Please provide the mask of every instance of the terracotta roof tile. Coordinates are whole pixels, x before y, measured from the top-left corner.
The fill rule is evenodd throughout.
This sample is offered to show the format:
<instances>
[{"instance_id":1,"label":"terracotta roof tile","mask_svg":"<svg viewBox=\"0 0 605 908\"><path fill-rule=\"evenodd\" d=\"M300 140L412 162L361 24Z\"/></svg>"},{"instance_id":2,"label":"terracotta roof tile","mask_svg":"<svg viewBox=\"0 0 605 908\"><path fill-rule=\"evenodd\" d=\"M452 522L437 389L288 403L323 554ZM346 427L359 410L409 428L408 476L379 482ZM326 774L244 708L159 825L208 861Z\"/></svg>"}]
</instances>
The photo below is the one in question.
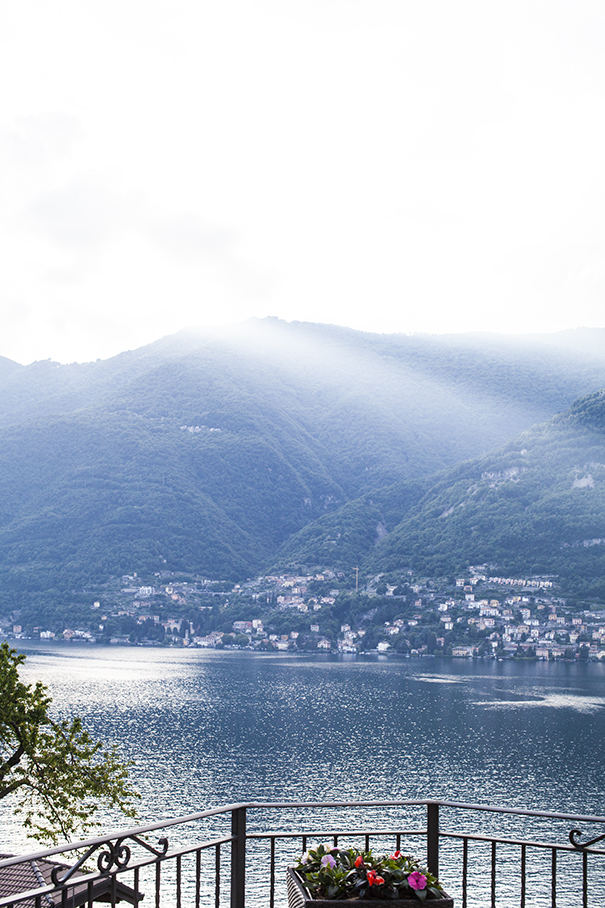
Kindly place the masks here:
<instances>
[{"instance_id":1,"label":"terracotta roof tile","mask_svg":"<svg viewBox=\"0 0 605 908\"><path fill-rule=\"evenodd\" d=\"M23 861L0 868L0 900L39 889L45 886L53 885L52 872L55 867L66 871L69 866L56 862L40 859L39 860ZM125 900L131 904L135 904L143 898L141 894L116 879L116 901ZM103 877L93 883L93 900L110 901L111 877ZM69 888L69 905L75 907L88 903L88 884ZM61 904L60 894L55 893L41 896L41 908L52 908ZM14 903L17 908L35 908L36 900L34 896ZM12 855L0 854L0 860L11 859ZM74 878L84 875L76 872Z\"/></svg>"}]
</instances>

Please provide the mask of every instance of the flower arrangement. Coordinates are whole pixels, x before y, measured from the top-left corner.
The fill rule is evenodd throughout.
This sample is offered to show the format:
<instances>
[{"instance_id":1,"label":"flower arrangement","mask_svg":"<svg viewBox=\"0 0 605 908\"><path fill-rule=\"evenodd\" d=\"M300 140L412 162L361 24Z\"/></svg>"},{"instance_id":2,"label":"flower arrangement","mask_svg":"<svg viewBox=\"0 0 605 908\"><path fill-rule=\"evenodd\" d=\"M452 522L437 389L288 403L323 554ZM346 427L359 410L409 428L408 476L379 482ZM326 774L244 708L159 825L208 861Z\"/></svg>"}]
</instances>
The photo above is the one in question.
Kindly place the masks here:
<instances>
[{"instance_id":1,"label":"flower arrangement","mask_svg":"<svg viewBox=\"0 0 605 908\"><path fill-rule=\"evenodd\" d=\"M416 899L420 901L448 898L438 880L416 860L397 851L390 855L374 856L371 851L360 851L351 848L345 849L322 844L317 849L310 849L302 855L294 869L314 899L336 900L349 899Z\"/></svg>"}]
</instances>

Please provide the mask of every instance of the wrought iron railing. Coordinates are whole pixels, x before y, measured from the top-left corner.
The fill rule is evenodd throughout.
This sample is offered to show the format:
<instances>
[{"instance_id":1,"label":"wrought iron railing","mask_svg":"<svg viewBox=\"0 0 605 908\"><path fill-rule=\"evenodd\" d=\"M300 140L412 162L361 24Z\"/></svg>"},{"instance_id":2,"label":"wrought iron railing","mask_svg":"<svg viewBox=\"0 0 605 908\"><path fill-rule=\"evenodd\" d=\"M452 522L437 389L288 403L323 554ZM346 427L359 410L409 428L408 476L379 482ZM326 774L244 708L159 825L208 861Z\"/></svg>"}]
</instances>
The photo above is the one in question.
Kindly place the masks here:
<instances>
[{"instance_id":1,"label":"wrought iron railing","mask_svg":"<svg viewBox=\"0 0 605 908\"><path fill-rule=\"evenodd\" d=\"M228 805L169 821L119 831L72 845L0 860L0 902L0 908L67 908L99 902L138 904L142 900L151 908L232 908L282 908L287 903L284 868L311 844L326 841L383 851L400 849L421 858L443 883L458 908L538 908L545 905L554 908L601 908L605 903L605 848L598 845L604 840L605 816L588 816L432 800L368 802L246 803Z\"/></svg>"}]
</instances>

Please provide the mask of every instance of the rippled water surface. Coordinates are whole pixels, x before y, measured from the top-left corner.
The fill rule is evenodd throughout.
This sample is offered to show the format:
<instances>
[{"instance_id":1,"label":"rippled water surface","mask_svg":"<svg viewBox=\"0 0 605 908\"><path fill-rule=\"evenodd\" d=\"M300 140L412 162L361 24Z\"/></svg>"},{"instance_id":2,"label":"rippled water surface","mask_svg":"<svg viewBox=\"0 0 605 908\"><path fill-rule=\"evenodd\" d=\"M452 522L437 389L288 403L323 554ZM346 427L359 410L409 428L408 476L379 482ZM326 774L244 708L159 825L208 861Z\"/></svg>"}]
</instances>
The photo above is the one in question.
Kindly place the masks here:
<instances>
[{"instance_id":1,"label":"rippled water surface","mask_svg":"<svg viewBox=\"0 0 605 908\"><path fill-rule=\"evenodd\" d=\"M58 715L80 714L93 734L119 746L124 757L135 760L134 780L142 795L141 820L150 822L202 810L209 806L245 800L376 799L429 797L579 813L605 814L604 793L605 743L605 666L598 664L517 663L427 659L401 660L372 657L303 656L191 650L56 646L25 646L27 680L41 679L51 690ZM20 835L15 825L8 830L9 838Z\"/></svg>"},{"instance_id":2,"label":"rippled water surface","mask_svg":"<svg viewBox=\"0 0 605 908\"><path fill-rule=\"evenodd\" d=\"M219 803L255 799L435 797L490 802L548 809L603 813L605 755L605 665L429 660L385 660L323 656L315 657L192 650L56 647L28 649L24 675L49 685L58 715L80 714L91 732L119 746L124 756L136 760L135 779L143 795L142 814L147 819L183 814Z\"/></svg>"}]
</instances>

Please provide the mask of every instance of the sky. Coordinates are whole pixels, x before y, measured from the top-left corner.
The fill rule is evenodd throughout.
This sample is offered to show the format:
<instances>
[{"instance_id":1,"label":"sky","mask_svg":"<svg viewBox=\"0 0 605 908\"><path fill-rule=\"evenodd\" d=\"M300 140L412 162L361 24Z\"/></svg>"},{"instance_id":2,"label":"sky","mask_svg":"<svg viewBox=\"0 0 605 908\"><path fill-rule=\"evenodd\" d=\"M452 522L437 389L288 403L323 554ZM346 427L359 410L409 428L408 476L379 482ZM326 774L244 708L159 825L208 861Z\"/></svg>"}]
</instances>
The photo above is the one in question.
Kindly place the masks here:
<instances>
[{"instance_id":1,"label":"sky","mask_svg":"<svg viewBox=\"0 0 605 908\"><path fill-rule=\"evenodd\" d=\"M599 0L168 0L3 0L0 10L0 355L25 364L47 358L63 362L103 359L190 326L229 324L257 316L330 323L376 332L555 331L575 326L605 327L605 6Z\"/></svg>"}]
</instances>

